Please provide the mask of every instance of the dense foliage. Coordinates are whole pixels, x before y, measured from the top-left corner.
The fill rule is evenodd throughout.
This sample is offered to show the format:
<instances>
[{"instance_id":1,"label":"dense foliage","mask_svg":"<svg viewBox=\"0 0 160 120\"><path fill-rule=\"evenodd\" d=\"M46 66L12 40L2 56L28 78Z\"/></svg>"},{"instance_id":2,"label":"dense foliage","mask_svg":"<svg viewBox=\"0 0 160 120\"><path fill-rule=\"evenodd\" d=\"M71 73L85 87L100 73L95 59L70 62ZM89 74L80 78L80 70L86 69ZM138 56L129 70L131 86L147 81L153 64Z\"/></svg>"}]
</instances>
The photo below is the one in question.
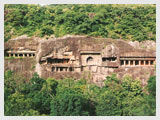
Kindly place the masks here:
<instances>
[{"instance_id":1,"label":"dense foliage","mask_svg":"<svg viewBox=\"0 0 160 120\"><path fill-rule=\"evenodd\" d=\"M40 115L63 116L82 116L80 115L87 116L104 116L102 115L109 116L136 116L149 115L147 116L155 115L156 111L156 77L152 76L148 81L148 85L143 89L139 80L135 80L131 78L131 77L127 75L121 80L118 79L114 73L112 76L107 76L103 87L99 87L94 84L88 83L86 79L75 80L68 78L61 80L56 80L52 78L45 80L41 78L35 73L29 82L25 82L25 80L17 78L12 71L6 71L5 74L5 86L4 90L5 102L4 106L5 110L5 115L10 116L16 116L21 115L25 116Z\"/></svg>"},{"instance_id":2,"label":"dense foliage","mask_svg":"<svg viewBox=\"0 0 160 120\"><path fill-rule=\"evenodd\" d=\"M48 5L44 6L36 5L27 5L5 5L4 15L5 31L5 41L12 38L25 34L29 36L37 36L42 37L46 36L55 35L56 37L63 36L67 34L75 34L103 37L107 37L116 39L118 38L141 41L148 40L156 40L156 5L91 5Z\"/></svg>"}]
</instances>

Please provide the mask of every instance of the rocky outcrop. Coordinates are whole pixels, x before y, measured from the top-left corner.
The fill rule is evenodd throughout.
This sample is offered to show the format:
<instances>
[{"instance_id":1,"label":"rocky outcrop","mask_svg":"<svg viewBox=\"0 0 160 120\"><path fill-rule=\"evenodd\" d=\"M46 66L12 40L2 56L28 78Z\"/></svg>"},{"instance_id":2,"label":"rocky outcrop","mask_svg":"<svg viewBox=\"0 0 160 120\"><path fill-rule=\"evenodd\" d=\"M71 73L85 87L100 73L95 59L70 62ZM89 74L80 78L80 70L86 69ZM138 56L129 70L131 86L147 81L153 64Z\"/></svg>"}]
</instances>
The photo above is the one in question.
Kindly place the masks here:
<instances>
[{"instance_id":1,"label":"rocky outcrop","mask_svg":"<svg viewBox=\"0 0 160 120\"><path fill-rule=\"evenodd\" d=\"M29 80L35 72L35 68L36 62L34 58L25 58L21 59L17 58L5 58L4 65L4 70L6 71L10 70L14 72L14 74L21 76L27 80Z\"/></svg>"},{"instance_id":2,"label":"rocky outcrop","mask_svg":"<svg viewBox=\"0 0 160 120\"><path fill-rule=\"evenodd\" d=\"M57 79L62 79L67 77L71 77L75 79L79 79L84 78L88 79L89 81L95 83L99 85L103 85L103 80L109 75L116 73L120 79L126 74L130 74L132 77L136 78L141 79L143 85L145 85L147 80L151 75L155 75L155 64L156 54L155 49L156 47L154 41L136 42L127 42L123 40L119 39L115 40L116 39L104 38L97 38L85 36L75 36L70 35L63 37L59 38L51 37L49 39L33 38L35 37L30 38L25 36L10 40L5 44L5 48L6 54L11 54L8 56L21 56L21 52L25 52L22 58L16 58L8 60L9 59L5 59L5 70L12 70L16 72L14 73L21 74L26 73L27 78L30 78L34 72L37 72L40 76L44 78L53 77ZM31 52L25 55L27 51ZM24 58L29 56L33 58ZM33 65L35 69L31 69ZM25 71L22 73L19 71ZM33 54L35 51L35 55Z\"/></svg>"},{"instance_id":3,"label":"rocky outcrop","mask_svg":"<svg viewBox=\"0 0 160 120\"><path fill-rule=\"evenodd\" d=\"M136 48L142 49L155 50L156 50L156 42L155 41L147 40L145 41L140 42L136 41L132 41L128 42L130 45Z\"/></svg>"}]
</instances>

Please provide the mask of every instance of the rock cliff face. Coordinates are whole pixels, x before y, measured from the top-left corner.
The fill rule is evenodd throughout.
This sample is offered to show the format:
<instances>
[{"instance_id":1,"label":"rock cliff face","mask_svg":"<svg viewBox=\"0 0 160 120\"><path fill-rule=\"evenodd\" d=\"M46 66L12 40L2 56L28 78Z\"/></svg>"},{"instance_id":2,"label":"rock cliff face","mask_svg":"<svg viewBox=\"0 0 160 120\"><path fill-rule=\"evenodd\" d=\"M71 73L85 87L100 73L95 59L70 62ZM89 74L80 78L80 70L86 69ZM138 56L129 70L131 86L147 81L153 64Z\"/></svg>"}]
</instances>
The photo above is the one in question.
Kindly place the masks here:
<instances>
[{"instance_id":1,"label":"rock cliff face","mask_svg":"<svg viewBox=\"0 0 160 120\"><path fill-rule=\"evenodd\" d=\"M146 41L139 42L137 41L131 42L133 41L128 42L130 45L136 48L142 49L140 48L145 49L152 50L156 50L156 43L155 42L150 40L146 40Z\"/></svg>"},{"instance_id":2,"label":"rock cliff face","mask_svg":"<svg viewBox=\"0 0 160 120\"><path fill-rule=\"evenodd\" d=\"M32 76L35 71L35 66L36 62L34 58L22 58L24 59L18 58L5 58L4 65L4 67L5 71L9 70L14 71L14 74L21 76L25 78L27 79L25 80L29 80Z\"/></svg>"},{"instance_id":3,"label":"rock cliff face","mask_svg":"<svg viewBox=\"0 0 160 120\"><path fill-rule=\"evenodd\" d=\"M147 80L151 75L155 75L156 54L155 49L155 43L148 41L146 43L128 42L118 39L119 40L112 39L96 38L84 36L67 36L62 38L53 38L46 40L38 38L26 38L21 37L13 40L9 40L5 45L5 55L7 59L5 59L5 70L14 70L18 74L22 74L18 71L24 71L28 78L32 77L32 73L37 72L40 76L44 78L53 77L57 79L61 79L67 77L71 77L76 79L85 78L89 79L90 81L102 86L104 80L106 76L116 73L120 79L126 74L129 74L135 78L140 78L144 86ZM145 48L143 50L142 44ZM35 67L33 70L31 66ZM9 58L13 58L8 61Z\"/></svg>"}]
</instances>

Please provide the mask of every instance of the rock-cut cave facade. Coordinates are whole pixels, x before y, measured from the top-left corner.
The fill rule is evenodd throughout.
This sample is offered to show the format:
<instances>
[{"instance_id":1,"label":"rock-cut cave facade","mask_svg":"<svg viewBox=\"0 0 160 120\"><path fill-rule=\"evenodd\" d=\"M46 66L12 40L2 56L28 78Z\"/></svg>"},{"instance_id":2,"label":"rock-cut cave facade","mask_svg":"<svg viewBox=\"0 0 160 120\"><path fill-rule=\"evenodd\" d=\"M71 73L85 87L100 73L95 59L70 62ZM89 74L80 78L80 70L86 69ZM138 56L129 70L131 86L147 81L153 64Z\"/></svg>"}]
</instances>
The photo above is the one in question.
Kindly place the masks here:
<instances>
[{"instance_id":1,"label":"rock-cut cave facade","mask_svg":"<svg viewBox=\"0 0 160 120\"><path fill-rule=\"evenodd\" d=\"M59 79L67 77L74 77L79 79L83 77L86 78L88 75L93 83L102 84L102 81L109 75L116 73L119 77L123 77L125 74L129 74L134 77L138 77L145 85L147 75L155 75L156 54L155 50L147 49L137 48L125 41L120 39L116 40L112 39L97 38L82 36L71 36L73 37L53 38L48 40L44 40L37 38L32 38L32 40L28 39L29 38L23 39L11 40L5 43L5 56L9 57L13 57L30 58L35 59L35 70L40 76L45 78L52 77ZM149 73L146 75L144 74Z\"/></svg>"}]
</instances>

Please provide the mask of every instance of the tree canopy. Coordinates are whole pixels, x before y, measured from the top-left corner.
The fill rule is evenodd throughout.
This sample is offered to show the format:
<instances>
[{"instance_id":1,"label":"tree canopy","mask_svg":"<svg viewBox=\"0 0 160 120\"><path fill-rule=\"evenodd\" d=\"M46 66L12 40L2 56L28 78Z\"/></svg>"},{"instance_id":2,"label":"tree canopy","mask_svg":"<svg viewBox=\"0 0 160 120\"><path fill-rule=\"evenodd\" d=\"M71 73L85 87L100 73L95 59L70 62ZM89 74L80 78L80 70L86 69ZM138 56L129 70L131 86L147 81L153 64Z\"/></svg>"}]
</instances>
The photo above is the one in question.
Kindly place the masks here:
<instances>
[{"instance_id":1,"label":"tree canopy","mask_svg":"<svg viewBox=\"0 0 160 120\"><path fill-rule=\"evenodd\" d=\"M4 17L5 41L12 38L25 34L29 36L35 36L42 37L46 36L55 35L56 37L60 37L66 35L66 34L95 36L98 37L105 37L117 39L117 38L141 41L148 40L156 40L156 9L155 5L98 5L94 4L86 5L77 4L73 5L72 4L68 5L47 5L43 6L39 5L21 5L15 4L17 5L5 4Z\"/></svg>"},{"instance_id":2,"label":"tree canopy","mask_svg":"<svg viewBox=\"0 0 160 120\"><path fill-rule=\"evenodd\" d=\"M86 79L75 80L70 78L68 78L61 80L57 80L52 78L48 78L47 80L41 78L35 73L29 82L23 83L25 82L16 82L17 77L15 77L13 72L9 71L5 71L5 90L4 97L5 95L4 107L4 111L5 115L10 116L34 116L38 115L45 116L43 115L56 116L152 116L156 114L156 93L155 88L156 84L156 77L152 75L148 81L148 85L144 88L142 88L140 80L136 79L136 80L127 75L123 78L121 80L117 78L115 74L108 76L104 82L104 86L100 87L94 84L88 83ZM23 77L21 80L23 81Z\"/></svg>"}]
</instances>

